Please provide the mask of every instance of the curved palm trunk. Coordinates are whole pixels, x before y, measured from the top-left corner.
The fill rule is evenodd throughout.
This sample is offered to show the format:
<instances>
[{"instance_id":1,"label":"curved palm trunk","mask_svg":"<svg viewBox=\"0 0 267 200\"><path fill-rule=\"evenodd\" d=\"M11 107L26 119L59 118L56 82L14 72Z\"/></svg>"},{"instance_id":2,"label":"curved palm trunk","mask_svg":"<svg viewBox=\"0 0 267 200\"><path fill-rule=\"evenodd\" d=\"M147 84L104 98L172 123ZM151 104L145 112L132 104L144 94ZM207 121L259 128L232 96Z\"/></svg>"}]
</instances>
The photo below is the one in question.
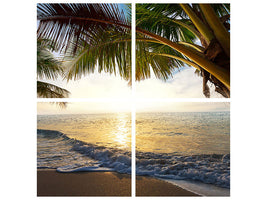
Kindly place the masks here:
<instances>
[{"instance_id":1,"label":"curved palm trunk","mask_svg":"<svg viewBox=\"0 0 267 200\"><path fill-rule=\"evenodd\" d=\"M182 8L186 13L192 21L193 23L199 31L204 38L208 44L209 44L209 43L214 37L214 36L207 26L204 24L194 12L189 5L185 4L180 4L180 5Z\"/></svg>"},{"instance_id":2,"label":"curved palm trunk","mask_svg":"<svg viewBox=\"0 0 267 200\"><path fill-rule=\"evenodd\" d=\"M162 42L164 44L182 53L193 61L201 67L217 78L219 80L230 90L230 75L229 71L215 64L206 58L205 58L204 54L197 54L188 49L183 46L173 42L167 39L144 30L140 29L141 28L136 28L136 31L140 33L144 34L152 38Z\"/></svg>"},{"instance_id":3,"label":"curved palm trunk","mask_svg":"<svg viewBox=\"0 0 267 200\"><path fill-rule=\"evenodd\" d=\"M205 48L201 46L194 44L186 42L179 42L179 44L183 44L187 46L189 46L195 49L200 52L204 52L205 50Z\"/></svg>"},{"instance_id":4,"label":"curved palm trunk","mask_svg":"<svg viewBox=\"0 0 267 200\"><path fill-rule=\"evenodd\" d=\"M221 22L222 21L218 18L213 9L210 5L206 4L199 4L200 7L204 15L207 22L213 31L215 36L221 45L227 55L230 57L230 33L229 33Z\"/></svg>"},{"instance_id":5,"label":"curved palm trunk","mask_svg":"<svg viewBox=\"0 0 267 200\"><path fill-rule=\"evenodd\" d=\"M176 56L168 54L162 53L152 53L152 54L160 56L163 56L176 59L181 61L187 64L188 65L189 65L199 70L201 70L201 68L196 64L183 58Z\"/></svg>"},{"instance_id":6,"label":"curved palm trunk","mask_svg":"<svg viewBox=\"0 0 267 200\"><path fill-rule=\"evenodd\" d=\"M191 47L191 49L192 51L197 50L198 52L202 52L203 53L205 49L202 47L198 45L193 44L185 42L178 42L178 44L180 44L184 46L185 47ZM136 38L136 41L142 41L154 43L163 44L165 44L161 42L161 41L149 39L147 38Z\"/></svg>"}]
</instances>

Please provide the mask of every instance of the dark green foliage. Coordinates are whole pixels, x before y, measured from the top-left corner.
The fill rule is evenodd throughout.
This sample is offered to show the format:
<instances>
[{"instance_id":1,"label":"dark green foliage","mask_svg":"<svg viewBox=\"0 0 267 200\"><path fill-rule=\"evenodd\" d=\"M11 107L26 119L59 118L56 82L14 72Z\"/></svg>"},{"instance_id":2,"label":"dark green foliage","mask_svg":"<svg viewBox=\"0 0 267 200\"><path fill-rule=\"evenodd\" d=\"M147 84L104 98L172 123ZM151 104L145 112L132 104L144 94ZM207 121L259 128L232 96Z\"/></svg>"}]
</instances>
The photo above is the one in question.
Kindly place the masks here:
<instances>
[{"instance_id":1,"label":"dark green foliage","mask_svg":"<svg viewBox=\"0 0 267 200\"><path fill-rule=\"evenodd\" d=\"M51 46L51 41L43 39L38 39L37 42L37 79L48 79L55 80L59 75L63 75L63 69L61 64L58 60L54 58L53 54L48 50L53 48L52 44ZM37 95L38 97L47 98L63 98L68 97L69 93L68 91L55 85L40 81L37 81Z\"/></svg>"}]
</instances>

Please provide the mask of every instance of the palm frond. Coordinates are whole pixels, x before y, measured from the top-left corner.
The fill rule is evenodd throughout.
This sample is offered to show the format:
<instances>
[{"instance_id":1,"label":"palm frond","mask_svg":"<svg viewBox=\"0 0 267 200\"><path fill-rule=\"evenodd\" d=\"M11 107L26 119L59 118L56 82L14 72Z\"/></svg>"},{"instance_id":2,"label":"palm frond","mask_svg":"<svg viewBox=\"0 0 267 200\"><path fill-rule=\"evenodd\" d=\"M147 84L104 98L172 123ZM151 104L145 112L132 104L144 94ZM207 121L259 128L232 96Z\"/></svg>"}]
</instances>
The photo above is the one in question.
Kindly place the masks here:
<instances>
[{"instance_id":1,"label":"palm frond","mask_svg":"<svg viewBox=\"0 0 267 200\"><path fill-rule=\"evenodd\" d=\"M159 13L162 13L163 15L173 19L178 19L176 18L183 19L188 19L187 16L187 15L184 11L179 5L180 4L137 4L136 7L137 13L139 9L139 8L143 8L147 10L151 11L151 15L155 17L158 16Z\"/></svg>"},{"instance_id":2,"label":"palm frond","mask_svg":"<svg viewBox=\"0 0 267 200\"><path fill-rule=\"evenodd\" d=\"M37 40L37 78L40 79L46 78L47 79L51 79L55 80L58 76L63 74L63 69L61 65L61 62L54 58L53 54L49 50L49 49L53 49L53 47L50 41L42 39L38 39L40 40Z\"/></svg>"},{"instance_id":3,"label":"palm frond","mask_svg":"<svg viewBox=\"0 0 267 200\"><path fill-rule=\"evenodd\" d=\"M52 84L40 81L37 81L37 96L41 98L66 98L68 97L70 93L65 89L64 89Z\"/></svg>"},{"instance_id":4,"label":"palm frond","mask_svg":"<svg viewBox=\"0 0 267 200\"><path fill-rule=\"evenodd\" d=\"M139 81L151 77L152 71L156 77L165 81L170 78L175 70L179 70L180 67L184 66L184 62L175 58L176 57L180 57L184 59L186 58L183 55L169 47L165 45L159 43L149 42L151 41L144 42L143 40L139 40L141 36L139 36L138 38L137 36L136 51L136 80ZM173 56L164 56L168 54Z\"/></svg>"},{"instance_id":5,"label":"palm frond","mask_svg":"<svg viewBox=\"0 0 267 200\"><path fill-rule=\"evenodd\" d=\"M54 58L53 54L51 53L50 49L53 49L53 45L50 40L44 39L38 39L37 42L37 79L50 79L55 80L58 76L63 74L63 69L61 63L61 62ZM55 85L40 81L37 81L37 95L38 97L49 98L61 98L68 97L69 93L70 92L66 90Z\"/></svg>"},{"instance_id":6,"label":"palm frond","mask_svg":"<svg viewBox=\"0 0 267 200\"><path fill-rule=\"evenodd\" d=\"M187 24L188 19L183 19L184 15L183 11L179 5L173 4L136 4L136 19L137 19L136 23L137 27L141 28L148 31L166 38L175 42L182 41L192 43L196 40L197 31L193 29L195 28ZM184 26L180 25L184 23ZM179 17L177 20L177 15Z\"/></svg>"},{"instance_id":7,"label":"palm frond","mask_svg":"<svg viewBox=\"0 0 267 200\"><path fill-rule=\"evenodd\" d=\"M126 32L117 32L116 29L105 32L100 35L95 36L94 43L89 43L85 40L81 40L77 42L78 46L74 44L73 48L77 48L77 53L74 59L72 59L72 53L73 51L70 47L68 55L70 55L66 59L71 61L67 64L68 71L66 75L66 79L69 80L73 79L75 80L80 78L84 75L98 71L99 73L103 72L107 72L111 74L119 74L124 80L130 81L131 77L131 37L130 33Z\"/></svg>"},{"instance_id":8,"label":"palm frond","mask_svg":"<svg viewBox=\"0 0 267 200\"><path fill-rule=\"evenodd\" d=\"M116 28L118 32L123 32L126 30L130 29L130 23L129 19L119 8L117 4L37 4L37 17L40 22L37 33L38 37L47 38L51 39L53 41L57 42L58 47L62 50L63 49L67 50L71 43L71 42L76 41L78 43L80 39L84 40L88 43L95 42L91 39L96 37L95 36L112 29ZM72 48L74 55L77 49L76 48Z\"/></svg>"},{"instance_id":9,"label":"palm frond","mask_svg":"<svg viewBox=\"0 0 267 200\"><path fill-rule=\"evenodd\" d=\"M230 4L211 4L211 5L218 17L222 17L226 15L230 14Z\"/></svg>"}]
</instances>

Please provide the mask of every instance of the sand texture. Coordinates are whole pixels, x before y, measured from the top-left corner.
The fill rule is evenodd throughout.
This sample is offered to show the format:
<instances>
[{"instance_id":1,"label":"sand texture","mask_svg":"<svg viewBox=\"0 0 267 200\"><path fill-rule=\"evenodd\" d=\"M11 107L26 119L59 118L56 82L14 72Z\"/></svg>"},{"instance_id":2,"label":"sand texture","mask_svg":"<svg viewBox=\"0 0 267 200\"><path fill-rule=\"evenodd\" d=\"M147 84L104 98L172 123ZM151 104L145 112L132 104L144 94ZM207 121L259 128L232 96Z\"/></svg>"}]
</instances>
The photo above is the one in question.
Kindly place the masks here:
<instances>
[{"instance_id":1,"label":"sand texture","mask_svg":"<svg viewBox=\"0 0 267 200\"><path fill-rule=\"evenodd\" d=\"M37 196L131 196L131 176L126 174L121 174L114 172L87 172L65 173L60 173L53 170L37 170ZM154 178L141 176L136 176L136 196L196 196L195 194L171 184Z\"/></svg>"},{"instance_id":2,"label":"sand texture","mask_svg":"<svg viewBox=\"0 0 267 200\"><path fill-rule=\"evenodd\" d=\"M37 196L131 196L131 176L123 174L108 172L88 172L66 173L59 173L53 170L37 170Z\"/></svg>"},{"instance_id":3,"label":"sand texture","mask_svg":"<svg viewBox=\"0 0 267 200\"><path fill-rule=\"evenodd\" d=\"M161 180L156 179L151 177L137 176L136 179L136 196L199 196L197 195L174 185Z\"/></svg>"}]
</instances>

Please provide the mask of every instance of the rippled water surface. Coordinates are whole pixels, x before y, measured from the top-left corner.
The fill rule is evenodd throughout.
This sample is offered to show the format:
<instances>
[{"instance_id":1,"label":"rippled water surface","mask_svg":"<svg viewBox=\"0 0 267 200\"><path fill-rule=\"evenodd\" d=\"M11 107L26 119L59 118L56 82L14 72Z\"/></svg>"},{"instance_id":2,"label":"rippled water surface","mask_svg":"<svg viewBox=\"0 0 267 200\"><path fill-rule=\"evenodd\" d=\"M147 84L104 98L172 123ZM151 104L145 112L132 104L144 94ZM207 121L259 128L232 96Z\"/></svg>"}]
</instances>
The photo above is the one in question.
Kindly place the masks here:
<instances>
[{"instance_id":1,"label":"rippled water surface","mask_svg":"<svg viewBox=\"0 0 267 200\"><path fill-rule=\"evenodd\" d=\"M112 114L95 114L73 115L38 115L37 129L55 130L59 131L65 134L69 137L92 144L101 145L107 147L111 147L130 150L131 148L131 113L116 113Z\"/></svg>"},{"instance_id":2,"label":"rippled water surface","mask_svg":"<svg viewBox=\"0 0 267 200\"><path fill-rule=\"evenodd\" d=\"M165 153L172 153L184 155L199 154L225 154L230 153L230 112L202 112L194 113L189 112L187 113L137 113L136 118L136 150L142 152Z\"/></svg>"}]
</instances>

